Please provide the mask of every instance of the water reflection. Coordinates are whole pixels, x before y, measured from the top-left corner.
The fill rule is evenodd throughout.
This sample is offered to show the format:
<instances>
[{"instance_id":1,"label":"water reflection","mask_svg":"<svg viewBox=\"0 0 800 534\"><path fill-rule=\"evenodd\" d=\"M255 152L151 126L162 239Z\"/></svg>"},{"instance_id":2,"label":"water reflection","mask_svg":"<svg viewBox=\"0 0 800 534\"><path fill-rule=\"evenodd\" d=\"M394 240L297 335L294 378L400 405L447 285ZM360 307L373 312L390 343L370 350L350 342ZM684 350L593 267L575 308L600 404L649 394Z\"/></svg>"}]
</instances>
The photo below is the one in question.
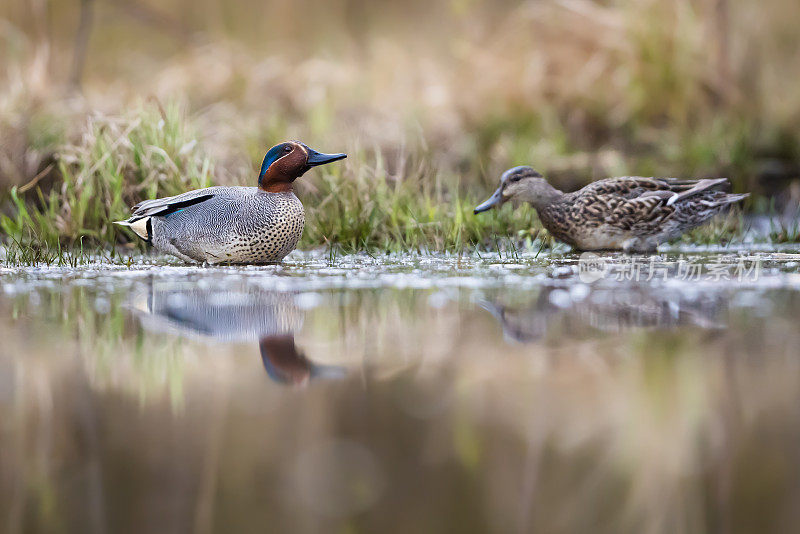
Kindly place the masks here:
<instances>
[{"instance_id":1,"label":"water reflection","mask_svg":"<svg viewBox=\"0 0 800 534\"><path fill-rule=\"evenodd\" d=\"M506 339L524 343L538 342L549 335L568 335L578 337L587 337L600 334L616 334L636 329L667 329L679 327L694 327L702 329L720 329L726 326L725 318L731 296L720 292L705 294L682 294L672 291L659 292L640 286L630 288L569 290L556 287L544 288L532 299L522 303L509 304L502 298L480 301L480 305L494 316L501 325Z\"/></svg>"},{"instance_id":2,"label":"water reflection","mask_svg":"<svg viewBox=\"0 0 800 534\"><path fill-rule=\"evenodd\" d=\"M800 521L799 405L800 397L799 275L773 276L750 285L682 283L673 292L663 285L587 285L574 278L546 277L517 271L508 281L487 278L455 288L431 275L425 287L324 288L318 279L303 279L303 286L270 272L230 271L86 276L81 279L0 279L0 519L3 532L260 532L266 528L279 532L724 532L727 524L750 532L796 531ZM290 385L342 374L343 380L320 380L301 391L264 383L273 379ZM508 339L537 341L529 344L503 342L500 322Z\"/></svg>"},{"instance_id":3,"label":"water reflection","mask_svg":"<svg viewBox=\"0 0 800 534\"><path fill-rule=\"evenodd\" d=\"M347 375L345 367L337 366L316 364L308 359L303 353L298 350L295 344L294 335L264 336L259 340L259 344L263 365L270 378L279 383L298 385L304 384L313 379L325 378L330 379L342 378Z\"/></svg>"},{"instance_id":4,"label":"water reflection","mask_svg":"<svg viewBox=\"0 0 800 534\"><path fill-rule=\"evenodd\" d=\"M150 332L165 333L208 343L236 343L257 341L263 365L269 378L280 384L303 385L314 379L334 379L346 376L346 368L339 366L315 364L295 345L295 333L303 326L304 312L297 304L297 295L293 293L268 291L252 288L244 290L218 290L203 288L151 281L147 291L134 297L132 308L143 327Z\"/></svg>"}]
</instances>

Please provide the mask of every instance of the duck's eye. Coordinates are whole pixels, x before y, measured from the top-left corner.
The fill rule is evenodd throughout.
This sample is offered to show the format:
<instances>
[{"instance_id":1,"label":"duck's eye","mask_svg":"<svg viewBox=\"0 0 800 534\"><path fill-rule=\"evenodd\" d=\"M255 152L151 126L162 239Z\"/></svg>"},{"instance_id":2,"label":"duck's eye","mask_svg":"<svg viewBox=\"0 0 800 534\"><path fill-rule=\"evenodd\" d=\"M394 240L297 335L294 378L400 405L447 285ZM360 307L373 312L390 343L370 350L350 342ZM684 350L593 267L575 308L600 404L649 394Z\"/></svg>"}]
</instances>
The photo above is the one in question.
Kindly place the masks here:
<instances>
[{"instance_id":1,"label":"duck's eye","mask_svg":"<svg viewBox=\"0 0 800 534\"><path fill-rule=\"evenodd\" d=\"M288 153L292 151L292 147L289 145L288 145L284 147L284 152Z\"/></svg>"},{"instance_id":2,"label":"duck's eye","mask_svg":"<svg viewBox=\"0 0 800 534\"><path fill-rule=\"evenodd\" d=\"M517 175L509 178L509 181L512 182L517 182L521 180L522 176Z\"/></svg>"}]
</instances>

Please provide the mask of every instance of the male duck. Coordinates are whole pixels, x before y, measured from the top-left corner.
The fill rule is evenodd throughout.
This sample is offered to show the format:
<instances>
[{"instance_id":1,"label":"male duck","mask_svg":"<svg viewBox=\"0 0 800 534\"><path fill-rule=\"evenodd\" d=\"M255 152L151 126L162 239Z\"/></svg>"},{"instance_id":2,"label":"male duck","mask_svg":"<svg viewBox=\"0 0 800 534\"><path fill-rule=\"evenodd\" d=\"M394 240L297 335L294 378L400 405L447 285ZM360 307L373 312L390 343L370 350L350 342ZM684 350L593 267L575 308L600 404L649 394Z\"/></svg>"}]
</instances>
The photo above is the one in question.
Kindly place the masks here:
<instances>
[{"instance_id":1,"label":"male duck","mask_svg":"<svg viewBox=\"0 0 800 534\"><path fill-rule=\"evenodd\" d=\"M189 262L262 264L279 262L294 249L301 236L304 225L304 208L293 192L293 182L311 168L345 158L346 154L325 154L318 152L299 142L292 141L276 145L267 152L260 171L257 187L209 187L166 198L142 201L132 208L132 215L128 220L115 223L130 227L136 234L159 250Z\"/></svg>"},{"instance_id":2,"label":"male duck","mask_svg":"<svg viewBox=\"0 0 800 534\"><path fill-rule=\"evenodd\" d=\"M730 194L713 189L728 184L727 178L694 180L636 177L609 178L594 182L575 192L564 193L551 186L540 173L527 166L510 168L502 176L500 186L489 199L475 208L476 214L501 205L510 200L516 205L526 201L536 209L543 226L556 238L580 250L623 250L627 252L653 252L659 244L677 237L686 231L703 223L732 204L745 198L749 194Z\"/></svg>"}]
</instances>

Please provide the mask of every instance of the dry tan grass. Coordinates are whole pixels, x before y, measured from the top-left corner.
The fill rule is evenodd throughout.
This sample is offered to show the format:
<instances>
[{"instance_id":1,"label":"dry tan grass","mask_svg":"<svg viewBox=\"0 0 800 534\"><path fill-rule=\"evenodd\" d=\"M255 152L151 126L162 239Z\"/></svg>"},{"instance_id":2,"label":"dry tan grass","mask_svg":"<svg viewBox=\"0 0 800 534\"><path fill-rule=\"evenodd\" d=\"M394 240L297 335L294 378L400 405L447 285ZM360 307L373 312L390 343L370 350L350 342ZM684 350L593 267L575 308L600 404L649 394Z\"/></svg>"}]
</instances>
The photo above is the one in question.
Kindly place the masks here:
<instances>
[{"instance_id":1,"label":"dry tan grass","mask_svg":"<svg viewBox=\"0 0 800 534\"><path fill-rule=\"evenodd\" d=\"M110 116L125 116L142 100L165 107L176 101L185 105L203 151L216 166L215 183L252 183L253 170L268 145L294 137L325 150L343 150L364 155L354 173L371 174L376 161L383 161L391 181L402 180L410 156L427 170L421 179L432 187L445 182L457 194L484 195L504 168L515 164L532 163L563 188L576 188L590 180L616 174L729 175L737 188L768 196L776 194L798 173L800 99L789 81L800 76L794 53L797 40L790 24L800 9L791 2L776 2L767 7L753 0L731 3L724 0L624 1L553 0L538 2L474 2L443 5L413 2L400 10L389 2L340 1L323 4L308 1L264 7L248 2L232 5L206 1L185 18L179 2L161 2L158 20L141 21L150 11L131 13L100 1L80 93L67 89L75 26L43 24L47 17L77 21L77 3L27 9L17 0L0 9L6 41L17 43L1 58L6 82L0 90L0 189L29 183L81 142L85 117L98 110ZM250 19L265 15L262 9L278 29L262 34ZM311 179L309 192L325 186Z\"/></svg>"}]
</instances>

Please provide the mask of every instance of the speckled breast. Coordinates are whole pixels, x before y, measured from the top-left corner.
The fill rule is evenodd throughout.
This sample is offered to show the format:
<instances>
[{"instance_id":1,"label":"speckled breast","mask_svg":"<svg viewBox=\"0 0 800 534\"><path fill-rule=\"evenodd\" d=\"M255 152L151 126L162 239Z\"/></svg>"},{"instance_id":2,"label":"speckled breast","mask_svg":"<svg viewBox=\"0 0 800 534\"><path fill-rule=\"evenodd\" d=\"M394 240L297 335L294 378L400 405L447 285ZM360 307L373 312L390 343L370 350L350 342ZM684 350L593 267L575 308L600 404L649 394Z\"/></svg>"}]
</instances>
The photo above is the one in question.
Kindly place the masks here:
<instances>
[{"instance_id":1,"label":"speckled breast","mask_svg":"<svg viewBox=\"0 0 800 534\"><path fill-rule=\"evenodd\" d=\"M303 232L305 218L302 203L293 193L269 193L258 191L245 206L241 208L233 226L231 239L226 248L225 261L237 263L272 263L280 261L295 248Z\"/></svg>"}]
</instances>

